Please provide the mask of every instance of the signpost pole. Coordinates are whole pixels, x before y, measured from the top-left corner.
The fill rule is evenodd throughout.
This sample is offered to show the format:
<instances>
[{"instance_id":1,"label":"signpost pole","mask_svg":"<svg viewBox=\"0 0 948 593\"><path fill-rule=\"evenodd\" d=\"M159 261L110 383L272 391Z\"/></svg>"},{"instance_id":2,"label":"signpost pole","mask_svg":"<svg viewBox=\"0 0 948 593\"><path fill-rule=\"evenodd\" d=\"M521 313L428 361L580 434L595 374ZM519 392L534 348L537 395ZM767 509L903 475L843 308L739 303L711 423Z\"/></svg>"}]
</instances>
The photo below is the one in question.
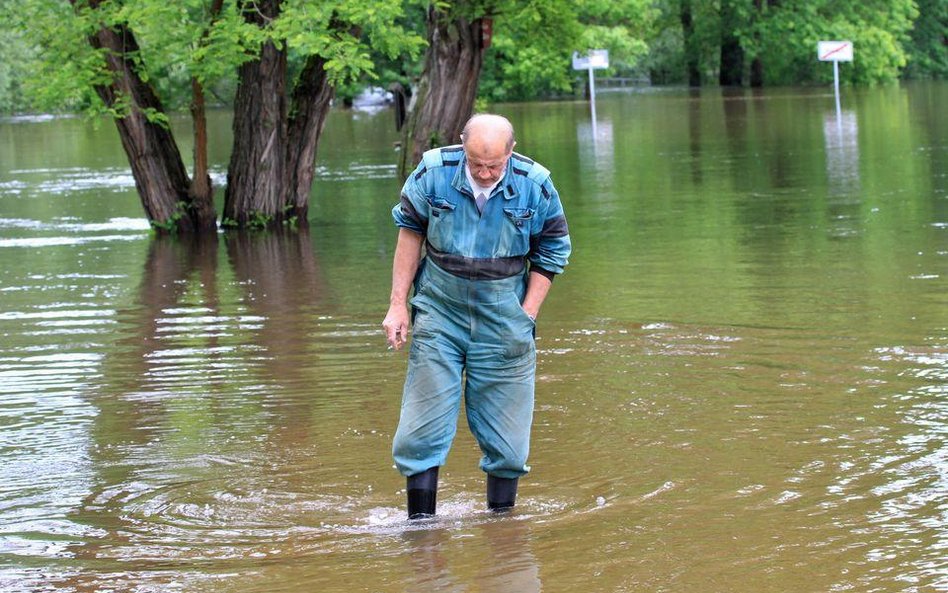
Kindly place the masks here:
<instances>
[{"instance_id":1,"label":"signpost pole","mask_svg":"<svg viewBox=\"0 0 948 593\"><path fill-rule=\"evenodd\" d=\"M839 60L833 60L834 76L835 102L836 107L837 119L840 119L841 115L841 104L840 100L839 79Z\"/></svg>"},{"instance_id":2,"label":"signpost pole","mask_svg":"<svg viewBox=\"0 0 948 593\"><path fill-rule=\"evenodd\" d=\"M595 99L595 87L594 70L609 68L608 50L589 50L585 56L581 56L578 52L573 52L572 62L574 70L580 71L584 69L588 70L590 102L591 112L593 142L598 135Z\"/></svg>"},{"instance_id":3,"label":"signpost pole","mask_svg":"<svg viewBox=\"0 0 948 593\"><path fill-rule=\"evenodd\" d=\"M595 96L594 70L591 65L588 69L589 83L591 113L592 129L594 140L597 136L597 121Z\"/></svg>"}]
</instances>

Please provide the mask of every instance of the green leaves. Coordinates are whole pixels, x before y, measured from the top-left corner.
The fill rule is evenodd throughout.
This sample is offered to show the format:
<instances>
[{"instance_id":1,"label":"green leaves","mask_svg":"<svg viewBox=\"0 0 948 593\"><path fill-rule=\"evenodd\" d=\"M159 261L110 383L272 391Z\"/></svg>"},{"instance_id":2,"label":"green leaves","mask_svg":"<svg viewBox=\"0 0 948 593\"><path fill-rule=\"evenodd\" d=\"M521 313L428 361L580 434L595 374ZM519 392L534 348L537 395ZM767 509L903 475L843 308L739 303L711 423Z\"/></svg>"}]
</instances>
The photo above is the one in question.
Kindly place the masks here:
<instances>
[{"instance_id":1,"label":"green leaves","mask_svg":"<svg viewBox=\"0 0 948 593\"><path fill-rule=\"evenodd\" d=\"M855 61L840 68L841 79L847 83L872 84L895 80L907 62L907 56L902 43L918 14L914 0L876 0L864 2L834 2L830 0L786 0L760 17L755 32L760 44L756 48L766 64L768 84L790 84L815 81L826 82L832 80L832 69L816 60L815 50L817 41L843 39L854 41Z\"/></svg>"},{"instance_id":2,"label":"green leaves","mask_svg":"<svg viewBox=\"0 0 948 593\"><path fill-rule=\"evenodd\" d=\"M220 10L211 14L216 0L102 0L91 7L89 0L2 0L0 12L0 109L85 110L100 113L103 108L93 89L111 80L102 50L93 50L87 40L98 28L123 26L134 32L141 49L126 54L140 76L155 87L167 109L180 109L190 104L192 76L221 101L229 102L239 66L256 57L264 43L271 42L286 50L292 67L312 55L323 56L332 83L347 94L382 74L384 84L396 79L406 83L420 71L419 58L426 42L424 14L428 0L282 0L279 15L260 25L245 20L237 0L220 0ZM709 80L719 67L720 41L725 31L736 35L749 61L759 56L767 85L824 82L832 75L815 60L815 42L821 39L848 38L856 44L856 60L841 69L844 81L861 84L893 80L906 69L915 76L948 75L948 47L942 43L948 27L948 9L942 0L723 0L712 3L693 0L694 44L701 70ZM569 91L578 78L570 69L570 53L595 47L610 50L611 72L640 73L649 70L663 80L666 72L683 80L684 49L679 18L683 0L434 0L433 5L450 17L494 17L493 47L486 53L480 95L493 100L525 99Z\"/></svg>"},{"instance_id":3,"label":"green leaves","mask_svg":"<svg viewBox=\"0 0 948 593\"><path fill-rule=\"evenodd\" d=\"M289 52L291 61L303 62L308 55L322 55L333 83L339 84L375 73L374 51L394 59L405 55L415 59L424 45L423 36L400 25L405 7L414 3L375 0L320 2L309 0L284 0L280 14L261 26L246 21L236 0L222 0L219 13L211 14L211 0L103 0L92 7L87 1L77 0L75 7L63 0L27 0L17 4L13 31L23 31L22 47L38 47L35 67L26 88L36 106L42 109L86 109L98 113L102 108L92 89L97 85L108 84L111 78L105 66L105 52L91 49L87 39L102 27L125 27L134 32L141 50L123 54L133 62L140 77L157 88L166 107L174 110L189 104L191 76L206 86L222 83L233 89L238 67L255 58L265 42L272 42ZM108 110L118 116L133 105L125 105Z\"/></svg>"},{"instance_id":4,"label":"green leaves","mask_svg":"<svg viewBox=\"0 0 948 593\"><path fill-rule=\"evenodd\" d=\"M487 52L481 83L481 94L495 101L526 99L544 95L569 93L578 77L571 67L572 51L584 52L589 49L609 49L611 72L636 70L648 51L646 39L660 13L650 0L584 0L578 1L556 0L527 0L506 4L494 22L494 37L491 49Z\"/></svg>"}]
</instances>

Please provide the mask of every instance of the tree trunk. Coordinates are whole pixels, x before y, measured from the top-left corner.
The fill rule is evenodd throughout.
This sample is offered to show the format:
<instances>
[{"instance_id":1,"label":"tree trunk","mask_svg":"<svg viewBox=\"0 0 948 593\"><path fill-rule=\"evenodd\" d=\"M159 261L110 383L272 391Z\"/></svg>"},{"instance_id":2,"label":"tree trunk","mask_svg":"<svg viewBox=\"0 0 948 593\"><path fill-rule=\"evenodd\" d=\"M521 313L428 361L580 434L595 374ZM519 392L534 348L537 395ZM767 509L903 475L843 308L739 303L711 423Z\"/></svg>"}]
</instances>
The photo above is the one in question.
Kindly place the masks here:
<instances>
[{"instance_id":1,"label":"tree trunk","mask_svg":"<svg viewBox=\"0 0 948 593\"><path fill-rule=\"evenodd\" d=\"M315 168L316 150L334 94L334 88L330 85L325 67L325 61L322 57L313 55L308 58L293 91L291 114L288 126L286 153L288 181L286 185L287 194L284 201L289 206L284 214L289 218L295 216L297 222L305 222L308 214L308 206Z\"/></svg>"},{"instance_id":2,"label":"tree trunk","mask_svg":"<svg viewBox=\"0 0 948 593\"><path fill-rule=\"evenodd\" d=\"M208 139L205 96L202 83L193 76L191 80L192 92L191 112L192 116L194 168L189 192L193 205L194 210L201 213L202 218L208 217L212 219L216 218L213 203L213 187L209 174L208 151ZM201 37L201 44L205 43L211 28L219 16L223 6L223 0L213 0L209 13L208 23Z\"/></svg>"},{"instance_id":3,"label":"tree trunk","mask_svg":"<svg viewBox=\"0 0 948 593\"><path fill-rule=\"evenodd\" d=\"M265 42L259 57L242 65L239 69L239 83L235 99L233 129L234 144L228 170L228 184L226 190L223 216L225 225L259 227L281 222L285 216L286 160L286 78L287 64L286 53L271 42ZM245 19L262 26L264 20L275 18L279 12L279 0L261 0L244 5Z\"/></svg>"},{"instance_id":4,"label":"tree trunk","mask_svg":"<svg viewBox=\"0 0 948 593\"><path fill-rule=\"evenodd\" d=\"M750 87L757 88L763 87L764 83L764 68L762 58L760 54L760 48L761 44L760 40L759 25L765 18L765 9L769 6L776 6L779 0L754 0L755 15L758 26L754 31L756 54L751 62L750 73Z\"/></svg>"},{"instance_id":5,"label":"tree trunk","mask_svg":"<svg viewBox=\"0 0 948 593\"><path fill-rule=\"evenodd\" d=\"M721 62L719 76L719 84L722 86L741 86L743 82L744 52L737 37L727 33L721 44Z\"/></svg>"},{"instance_id":6,"label":"tree trunk","mask_svg":"<svg viewBox=\"0 0 948 593\"><path fill-rule=\"evenodd\" d=\"M750 87L757 88L763 87L764 83L764 70L762 61L759 55L752 60L750 74Z\"/></svg>"},{"instance_id":7,"label":"tree trunk","mask_svg":"<svg viewBox=\"0 0 948 593\"><path fill-rule=\"evenodd\" d=\"M698 41L695 35L691 3L691 0L681 0L679 17L682 25L686 70L686 74L689 87L701 87L700 56Z\"/></svg>"},{"instance_id":8,"label":"tree trunk","mask_svg":"<svg viewBox=\"0 0 948 593\"><path fill-rule=\"evenodd\" d=\"M112 75L112 83L95 86L96 91L107 107L121 108L123 103L128 103L128 114L115 119L123 147L127 155L138 192L147 217L159 232L184 232L214 229L216 224L212 208L209 215L205 208L195 208L189 192L190 183L180 153L170 129L161 123L149 121L145 112L164 114L163 106L151 86L143 81L132 58L138 54L139 48L133 32L123 24L100 28L88 38L93 48L107 50L105 56L107 68ZM99 1L89 3L90 8L96 9Z\"/></svg>"},{"instance_id":9,"label":"tree trunk","mask_svg":"<svg viewBox=\"0 0 948 593\"><path fill-rule=\"evenodd\" d=\"M213 204L213 186L209 175L208 154L207 150L208 139L204 92L201 84L196 78L192 78L192 100L191 107L194 147L194 168L189 191L189 195L195 212L200 212L199 217L210 217L213 221L216 217Z\"/></svg>"},{"instance_id":10,"label":"tree trunk","mask_svg":"<svg viewBox=\"0 0 948 593\"><path fill-rule=\"evenodd\" d=\"M719 82L720 86L739 86L743 85L744 51L740 41L735 32L739 25L735 8L731 2L723 1L721 7L721 37Z\"/></svg>"},{"instance_id":11,"label":"tree trunk","mask_svg":"<svg viewBox=\"0 0 948 593\"><path fill-rule=\"evenodd\" d=\"M405 177L420 160L424 151L435 146L458 143L463 126L472 113L483 60L482 25L481 17L470 21L462 17L454 17L430 5L428 9L427 23L429 44L425 56L424 68L405 127L399 166L400 176Z\"/></svg>"}]
</instances>

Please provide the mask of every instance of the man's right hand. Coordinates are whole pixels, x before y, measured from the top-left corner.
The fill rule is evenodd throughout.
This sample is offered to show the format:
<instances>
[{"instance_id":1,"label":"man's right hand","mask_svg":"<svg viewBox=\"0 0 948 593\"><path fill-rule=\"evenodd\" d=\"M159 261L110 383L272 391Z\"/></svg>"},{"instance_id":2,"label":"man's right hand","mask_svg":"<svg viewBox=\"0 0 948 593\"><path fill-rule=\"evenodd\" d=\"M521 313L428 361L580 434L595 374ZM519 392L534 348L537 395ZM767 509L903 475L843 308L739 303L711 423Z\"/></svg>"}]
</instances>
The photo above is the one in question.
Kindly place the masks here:
<instances>
[{"instance_id":1,"label":"man's right hand","mask_svg":"<svg viewBox=\"0 0 948 593\"><path fill-rule=\"evenodd\" d=\"M386 336L389 347L398 350L407 343L408 335L410 331L409 324L409 315L407 305L391 305L387 314L382 323Z\"/></svg>"}]
</instances>

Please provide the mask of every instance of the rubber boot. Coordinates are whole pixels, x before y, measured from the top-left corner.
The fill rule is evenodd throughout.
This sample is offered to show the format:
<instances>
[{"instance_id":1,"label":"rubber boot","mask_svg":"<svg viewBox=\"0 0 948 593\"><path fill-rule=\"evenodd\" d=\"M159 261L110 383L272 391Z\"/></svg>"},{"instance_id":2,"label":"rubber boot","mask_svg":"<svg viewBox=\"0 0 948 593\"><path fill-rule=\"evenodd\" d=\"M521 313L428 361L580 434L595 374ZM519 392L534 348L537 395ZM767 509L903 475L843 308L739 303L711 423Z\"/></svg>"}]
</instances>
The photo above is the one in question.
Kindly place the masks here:
<instances>
[{"instance_id":1,"label":"rubber boot","mask_svg":"<svg viewBox=\"0 0 948 593\"><path fill-rule=\"evenodd\" d=\"M407 482L407 502L409 519L419 519L435 515L438 474L439 467L436 466L425 471L408 477Z\"/></svg>"},{"instance_id":2,"label":"rubber boot","mask_svg":"<svg viewBox=\"0 0 948 593\"><path fill-rule=\"evenodd\" d=\"M487 479L487 497L488 507L491 511L500 512L506 511L510 509L514 506L516 498L518 482L518 478L501 478L488 474Z\"/></svg>"}]
</instances>

